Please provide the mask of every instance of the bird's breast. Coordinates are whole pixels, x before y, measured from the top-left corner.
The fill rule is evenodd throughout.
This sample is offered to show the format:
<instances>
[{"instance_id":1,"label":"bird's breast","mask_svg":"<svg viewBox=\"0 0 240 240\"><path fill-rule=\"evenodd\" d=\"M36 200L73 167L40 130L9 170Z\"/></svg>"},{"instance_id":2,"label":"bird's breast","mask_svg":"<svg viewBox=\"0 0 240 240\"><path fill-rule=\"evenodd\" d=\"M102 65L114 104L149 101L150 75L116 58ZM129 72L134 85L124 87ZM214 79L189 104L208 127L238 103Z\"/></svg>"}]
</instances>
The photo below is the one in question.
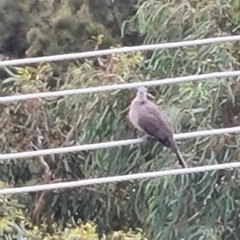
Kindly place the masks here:
<instances>
[{"instance_id":1,"label":"bird's breast","mask_svg":"<svg viewBox=\"0 0 240 240\"><path fill-rule=\"evenodd\" d=\"M129 119L132 124L137 128L140 130L141 130L140 126L138 124L139 116L138 111L139 113L138 104L137 102L132 102L131 107L130 105L129 115Z\"/></svg>"}]
</instances>

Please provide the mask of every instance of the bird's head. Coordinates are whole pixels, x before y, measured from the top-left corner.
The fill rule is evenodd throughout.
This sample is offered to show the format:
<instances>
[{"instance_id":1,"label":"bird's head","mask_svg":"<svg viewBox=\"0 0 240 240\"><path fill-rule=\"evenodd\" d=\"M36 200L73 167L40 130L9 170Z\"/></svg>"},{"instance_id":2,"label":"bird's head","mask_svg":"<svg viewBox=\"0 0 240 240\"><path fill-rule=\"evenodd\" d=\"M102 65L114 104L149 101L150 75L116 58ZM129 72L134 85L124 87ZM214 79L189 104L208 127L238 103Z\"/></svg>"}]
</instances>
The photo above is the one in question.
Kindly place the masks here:
<instances>
[{"instance_id":1,"label":"bird's head","mask_svg":"<svg viewBox=\"0 0 240 240\"><path fill-rule=\"evenodd\" d=\"M141 87L138 87L138 92L137 93L138 97L145 98L147 97L147 88L143 86L139 86Z\"/></svg>"}]
</instances>

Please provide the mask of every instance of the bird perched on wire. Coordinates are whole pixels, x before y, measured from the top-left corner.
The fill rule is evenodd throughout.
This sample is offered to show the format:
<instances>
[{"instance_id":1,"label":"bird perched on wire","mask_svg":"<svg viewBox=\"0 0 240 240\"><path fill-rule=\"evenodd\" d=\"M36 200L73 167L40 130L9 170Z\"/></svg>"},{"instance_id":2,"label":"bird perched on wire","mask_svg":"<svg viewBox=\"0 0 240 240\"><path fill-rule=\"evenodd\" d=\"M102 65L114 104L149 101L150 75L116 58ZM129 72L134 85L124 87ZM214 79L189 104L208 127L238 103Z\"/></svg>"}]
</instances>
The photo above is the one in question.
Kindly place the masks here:
<instances>
[{"instance_id":1,"label":"bird perched on wire","mask_svg":"<svg viewBox=\"0 0 240 240\"><path fill-rule=\"evenodd\" d=\"M130 106L129 114L129 118L131 122L137 129L146 134L145 136L151 137L158 141L162 144L168 148L172 149L172 150L176 155L180 165L186 169L187 165L182 155L177 146L176 142L174 138L174 133L173 128L167 116L160 107L159 107L154 103L147 99L147 89L142 86L138 88L137 96L133 100Z\"/></svg>"}]
</instances>

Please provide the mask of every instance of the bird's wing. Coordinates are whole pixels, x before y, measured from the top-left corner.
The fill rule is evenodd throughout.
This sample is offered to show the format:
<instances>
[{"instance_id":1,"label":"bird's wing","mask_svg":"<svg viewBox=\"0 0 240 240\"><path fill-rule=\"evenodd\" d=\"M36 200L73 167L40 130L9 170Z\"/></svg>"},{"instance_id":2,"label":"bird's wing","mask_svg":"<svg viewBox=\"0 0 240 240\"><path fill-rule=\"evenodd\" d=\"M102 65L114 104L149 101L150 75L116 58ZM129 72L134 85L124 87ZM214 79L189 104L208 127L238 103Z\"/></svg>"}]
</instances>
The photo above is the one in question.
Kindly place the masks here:
<instances>
[{"instance_id":1,"label":"bird's wing","mask_svg":"<svg viewBox=\"0 0 240 240\"><path fill-rule=\"evenodd\" d=\"M155 105L150 104L146 104L141 107L141 108L138 121L139 126L149 135L153 137L167 147L171 147L172 142L173 134L172 128L169 120L165 114Z\"/></svg>"}]
</instances>

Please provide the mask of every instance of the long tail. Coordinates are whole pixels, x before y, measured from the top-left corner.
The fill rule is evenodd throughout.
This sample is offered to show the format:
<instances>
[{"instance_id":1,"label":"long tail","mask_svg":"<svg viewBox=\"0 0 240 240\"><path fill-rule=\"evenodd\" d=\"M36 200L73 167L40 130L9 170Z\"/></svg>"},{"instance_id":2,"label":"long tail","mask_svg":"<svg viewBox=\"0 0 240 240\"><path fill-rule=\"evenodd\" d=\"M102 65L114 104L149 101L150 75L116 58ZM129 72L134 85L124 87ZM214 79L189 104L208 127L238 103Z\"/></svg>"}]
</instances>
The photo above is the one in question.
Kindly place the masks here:
<instances>
[{"instance_id":1,"label":"long tail","mask_svg":"<svg viewBox=\"0 0 240 240\"><path fill-rule=\"evenodd\" d=\"M176 155L180 165L184 168L188 168L188 166L183 157L174 139L172 138L173 139L168 139L168 141L164 141L160 138L158 138L158 141L166 147L169 148L173 149L172 150Z\"/></svg>"},{"instance_id":2,"label":"long tail","mask_svg":"<svg viewBox=\"0 0 240 240\"><path fill-rule=\"evenodd\" d=\"M176 155L180 165L184 168L187 168L188 166L183 157L180 151L176 145L177 144L173 144L176 146L173 147L173 151L174 151Z\"/></svg>"}]
</instances>

